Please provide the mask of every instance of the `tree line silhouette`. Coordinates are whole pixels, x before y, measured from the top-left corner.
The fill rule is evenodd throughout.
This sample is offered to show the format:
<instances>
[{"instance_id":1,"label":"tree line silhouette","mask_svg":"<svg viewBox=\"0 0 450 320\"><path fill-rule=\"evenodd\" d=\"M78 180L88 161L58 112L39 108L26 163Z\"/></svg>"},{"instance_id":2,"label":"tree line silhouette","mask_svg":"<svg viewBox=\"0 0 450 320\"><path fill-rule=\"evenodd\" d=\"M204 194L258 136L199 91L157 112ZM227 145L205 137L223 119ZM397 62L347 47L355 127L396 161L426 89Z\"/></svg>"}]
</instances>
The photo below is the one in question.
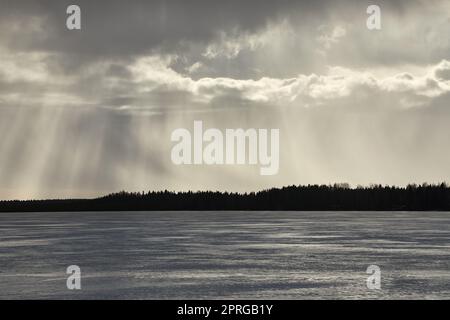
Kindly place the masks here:
<instances>
[{"instance_id":1,"label":"tree line silhouette","mask_svg":"<svg viewBox=\"0 0 450 320\"><path fill-rule=\"evenodd\" d=\"M318 210L329 211L450 211L450 187L443 183L435 185L426 184L403 187L375 185L368 187L360 187L352 188L347 184L294 186L269 189L257 192L243 193L215 192L211 191L185 192L158 191L148 192L120 192L94 199L88 199L5 201L0 201L0 212L53 212L76 211L126 211L187 210L251 210L314 211Z\"/></svg>"}]
</instances>

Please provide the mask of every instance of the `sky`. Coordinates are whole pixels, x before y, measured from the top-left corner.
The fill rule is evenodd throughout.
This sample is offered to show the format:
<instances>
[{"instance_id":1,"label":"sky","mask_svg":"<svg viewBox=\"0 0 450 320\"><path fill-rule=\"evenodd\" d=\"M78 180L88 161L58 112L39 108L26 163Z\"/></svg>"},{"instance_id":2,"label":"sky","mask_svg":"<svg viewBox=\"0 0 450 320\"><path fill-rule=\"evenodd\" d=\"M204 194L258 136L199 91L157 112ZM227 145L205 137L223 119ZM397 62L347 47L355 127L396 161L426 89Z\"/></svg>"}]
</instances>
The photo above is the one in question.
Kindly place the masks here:
<instances>
[{"instance_id":1,"label":"sky","mask_svg":"<svg viewBox=\"0 0 450 320\"><path fill-rule=\"evenodd\" d=\"M244 192L295 184L349 183L353 185L450 182L450 2L446 0L337 1L177 0L128 1L0 0L0 199L93 197L116 191L179 190L221 190ZM280 130L280 165L278 175L261 176L257 165L175 165L171 160L171 132L178 128L192 128L194 120L201 120L207 128L263 128ZM71 3L81 7L81 30L68 30L66 9ZM366 25L368 5L381 7L381 30L369 30Z\"/></svg>"}]
</instances>

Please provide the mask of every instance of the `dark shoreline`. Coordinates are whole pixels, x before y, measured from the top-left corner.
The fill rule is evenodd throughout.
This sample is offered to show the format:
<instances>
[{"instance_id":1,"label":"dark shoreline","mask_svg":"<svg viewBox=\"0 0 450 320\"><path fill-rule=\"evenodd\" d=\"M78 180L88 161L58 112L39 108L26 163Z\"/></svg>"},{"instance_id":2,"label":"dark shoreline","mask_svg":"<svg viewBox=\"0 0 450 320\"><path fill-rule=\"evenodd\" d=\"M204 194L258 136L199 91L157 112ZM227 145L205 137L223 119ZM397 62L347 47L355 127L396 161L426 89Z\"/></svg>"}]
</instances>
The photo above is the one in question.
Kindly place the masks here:
<instances>
[{"instance_id":1,"label":"dark shoreline","mask_svg":"<svg viewBox=\"0 0 450 320\"><path fill-rule=\"evenodd\" d=\"M379 185L368 187L351 188L344 184L324 185L292 186L242 194L223 192L171 192L167 191L142 193L135 193L121 192L94 199L38 200L24 200L0 201L0 212L54 212L119 211L450 211L450 187L444 183L436 185L410 185L406 187L384 186Z\"/></svg>"}]
</instances>

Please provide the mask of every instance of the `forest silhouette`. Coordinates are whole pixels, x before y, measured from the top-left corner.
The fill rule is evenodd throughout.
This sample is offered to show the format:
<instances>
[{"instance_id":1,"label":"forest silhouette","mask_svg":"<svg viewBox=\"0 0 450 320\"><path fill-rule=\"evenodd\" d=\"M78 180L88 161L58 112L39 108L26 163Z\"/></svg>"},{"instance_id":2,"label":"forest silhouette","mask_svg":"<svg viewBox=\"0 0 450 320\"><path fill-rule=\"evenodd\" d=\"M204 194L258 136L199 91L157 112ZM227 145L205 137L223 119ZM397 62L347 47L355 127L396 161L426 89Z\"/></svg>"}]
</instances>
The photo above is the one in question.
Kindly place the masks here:
<instances>
[{"instance_id":1,"label":"forest silhouette","mask_svg":"<svg viewBox=\"0 0 450 320\"><path fill-rule=\"evenodd\" d=\"M405 187L374 185L367 187L360 187L352 188L347 184L294 186L264 190L258 192L242 193L216 192L211 191L185 192L156 191L150 192L128 192L124 191L93 199L37 200L21 200L0 201L0 212L58 212L91 211L182 211L208 210L251 211L255 210L264 211L354 211L450 211L450 188L446 183L432 185L428 184L416 185L409 185Z\"/></svg>"}]
</instances>

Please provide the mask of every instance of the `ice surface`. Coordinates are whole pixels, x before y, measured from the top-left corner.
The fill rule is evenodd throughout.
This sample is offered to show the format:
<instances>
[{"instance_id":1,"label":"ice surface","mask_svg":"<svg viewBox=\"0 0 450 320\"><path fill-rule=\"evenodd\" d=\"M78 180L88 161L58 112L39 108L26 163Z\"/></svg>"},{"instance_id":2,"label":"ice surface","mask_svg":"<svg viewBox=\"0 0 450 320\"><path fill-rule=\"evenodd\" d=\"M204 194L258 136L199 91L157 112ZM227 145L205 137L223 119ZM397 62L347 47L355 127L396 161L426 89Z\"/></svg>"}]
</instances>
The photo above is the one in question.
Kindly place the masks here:
<instances>
[{"instance_id":1,"label":"ice surface","mask_svg":"<svg viewBox=\"0 0 450 320\"><path fill-rule=\"evenodd\" d=\"M202 298L277 299L407 299L416 298L423 299L450 298L450 213L410 212L96 212L88 213L0 213L0 299L24 298L31 299L57 298L62 299L198 299ZM68 290L66 286L66 268L70 265L80 265L82 276L82 290ZM381 268L381 290L369 290L366 285L366 268L373 263Z\"/></svg>"}]
</instances>

